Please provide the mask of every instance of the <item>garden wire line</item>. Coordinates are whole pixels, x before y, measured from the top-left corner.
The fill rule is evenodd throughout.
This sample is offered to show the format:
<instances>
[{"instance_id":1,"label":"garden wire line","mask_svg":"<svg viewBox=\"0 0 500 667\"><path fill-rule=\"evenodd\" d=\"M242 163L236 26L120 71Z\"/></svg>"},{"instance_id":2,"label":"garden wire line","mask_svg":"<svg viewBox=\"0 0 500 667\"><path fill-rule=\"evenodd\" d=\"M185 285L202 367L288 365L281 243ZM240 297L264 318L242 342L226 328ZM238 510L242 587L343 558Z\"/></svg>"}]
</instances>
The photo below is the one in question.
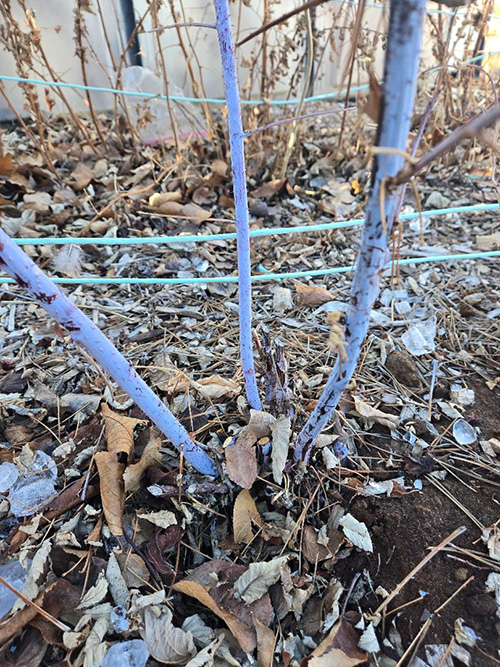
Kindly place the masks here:
<instances>
[{"instance_id":1,"label":"garden wire line","mask_svg":"<svg viewBox=\"0 0 500 667\"><path fill-rule=\"evenodd\" d=\"M142 245L157 244L202 243L236 239L236 232L210 234L138 237L117 238L113 237L49 237L27 238L14 238L13 241L19 246L46 245L86 245L90 244L99 245ZM261 237L286 234L293 234L325 231L363 225L365 218L358 219L291 227L264 228L250 231L250 237ZM436 209L400 214L398 219L402 221L457 213L469 213L487 211L495 211L500 208L500 204L478 204L473 205ZM227 220L228 224L234 223L234 220Z\"/></svg>"},{"instance_id":2,"label":"garden wire line","mask_svg":"<svg viewBox=\"0 0 500 667\"><path fill-rule=\"evenodd\" d=\"M55 284L69 285L98 284L105 285L181 285L219 283L238 283L240 279L236 276L222 276L199 278L190 277L178 278L90 278L50 278ZM467 253L408 258L387 262L386 267L449 261L475 260L476 259L500 257L500 250ZM260 275L251 275L251 281L257 281L278 280L331 275L351 272L355 269L355 265L348 265L334 268L303 271L277 273L267 272ZM14 279L6 278L0 278L0 283L15 283Z\"/></svg>"}]
</instances>

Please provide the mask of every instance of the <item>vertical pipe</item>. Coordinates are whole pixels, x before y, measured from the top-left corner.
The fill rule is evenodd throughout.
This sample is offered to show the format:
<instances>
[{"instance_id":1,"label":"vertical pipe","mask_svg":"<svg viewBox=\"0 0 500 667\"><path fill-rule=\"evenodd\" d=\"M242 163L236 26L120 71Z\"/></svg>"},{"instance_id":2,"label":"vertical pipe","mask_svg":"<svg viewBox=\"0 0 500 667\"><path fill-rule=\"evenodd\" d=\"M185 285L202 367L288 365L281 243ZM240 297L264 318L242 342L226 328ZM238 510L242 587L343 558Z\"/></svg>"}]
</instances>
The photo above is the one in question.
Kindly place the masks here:
<instances>
[{"instance_id":1,"label":"vertical pipe","mask_svg":"<svg viewBox=\"0 0 500 667\"><path fill-rule=\"evenodd\" d=\"M309 419L297 437L295 459L307 461L316 438L332 416L340 398L354 373L368 328L371 310L380 291L380 277L388 259L388 241L391 237L394 208L397 202L397 190L390 190L388 180L396 175L405 162L400 151L406 151L415 97L423 22L426 0L392 0L380 118L378 132L377 146L387 150L375 155L370 195L366 211L366 216L356 268L351 289L344 344L348 359L341 362L338 358L318 402Z\"/></svg>"},{"instance_id":2,"label":"vertical pipe","mask_svg":"<svg viewBox=\"0 0 500 667\"><path fill-rule=\"evenodd\" d=\"M114 345L100 330L48 277L30 258L4 231L0 228L0 268L6 272L42 307L63 327L67 330L72 339L82 345L118 383L145 413L158 427L178 450L183 452L185 459L199 471L205 474L216 475L216 468L207 454L194 442L181 424L120 353Z\"/></svg>"},{"instance_id":3,"label":"vertical pipe","mask_svg":"<svg viewBox=\"0 0 500 667\"><path fill-rule=\"evenodd\" d=\"M251 323L252 319L251 278L249 219L245 167L244 140L234 44L232 39L230 15L228 0L215 0L216 24L222 63L227 105L227 110L235 207L237 242L239 289L239 327L240 353L247 399L252 408L260 410L261 406L256 380L253 353Z\"/></svg>"}]
</instances>

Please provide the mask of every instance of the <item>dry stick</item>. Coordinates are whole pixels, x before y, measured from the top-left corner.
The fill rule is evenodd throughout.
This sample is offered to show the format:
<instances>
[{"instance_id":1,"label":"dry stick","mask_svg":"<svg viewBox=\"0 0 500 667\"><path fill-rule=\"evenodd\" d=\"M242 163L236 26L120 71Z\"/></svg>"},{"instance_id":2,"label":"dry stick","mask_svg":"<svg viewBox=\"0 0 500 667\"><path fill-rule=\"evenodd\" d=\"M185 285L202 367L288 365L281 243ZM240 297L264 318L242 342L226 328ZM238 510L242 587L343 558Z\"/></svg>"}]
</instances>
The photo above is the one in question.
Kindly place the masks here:
<instances>
[{"instance_id":1,"label":"dry stick","mask_svg":"<svg viewBox=\"0 0 500 667\"><path fill-rule=\"evenodd\" d=\"M169 29L183 27L200 27L212 29L216 29L216 25L211 23L191 22L176 22L176 23L160 26L149 30L141 31L145 33L150 33L157 32Z\"/></svg>"},{"instance_id":2,"label":"dry stick","mask_svg":"<svg viewBox=\"0 0 500 667\"><path fill-rule=\"evenodd\" d=\"M162 69L163 79L166 101L172 129L176 153L179 157L180 153L177 123L169 95L169 83L165 60L161 43L161 38L160 33L156 32L156 39L159 57ZM159 0L150 0L152 8L152 18L156 28L158 25L158 16Z\"/></svg>"},{"instance_id":3,"label":"dry stick","mask_svg":"<svg viewBox=\"0 0 500 667\"><path fill-rule=\"evenodd\" d=\"M500 120L500 104L495 104L489 111L477 116L458 128L439 143L421 158L413 164L408 164L403 167L392 181L391 186L393 187L406 182L445 154L451 151L464 139L476 137L482 130L494 124Z\"/></svg>"},{"instance_id":4,"label":"dry stick","mask_svg":"<svg viewBox=\"0 0 500 667\"><path fill-rule=\"evenodd\" d=\"M245 137L250 137L256 133L265 131L273 127L292 122L296 122L305 119L312 118L324 115L329 115L337 113L344 113L348 111L356 110L356 107L350 107L346 108L342 107L331 110L319 111L280 120L274 121L266 125L255 128L255 129L243 132Z\"/></svg>"},{"instance_id":5,"label":"dry stick","mask_svg":"<svg viewBox=\"0 0 500 667\"><path fill-rule=\"evenodd\" d=\"M306 17L306 49L303 85L299 102L296 113L300 116L303 108L305 99L309 85L313 66L314 54L314 40L312 30L311 12L308 8L305 13ZM281 178L285 177L289 162L295 145L297 134L297 122L293 121L288 138L286 150L281 169Z\"/></svg>"},{"instance_id":6,"label":"dry stick","mask_svg":"<svg viewBox=\"0 0 500 667\"><path fill-rule=\"evenodd\" d=\"M71 628L54 617L35 602L26 597L23 593L14 588L10 583L0 576L0 583L19 598L26 604L34 609L47 620L53 624L59 629L64 632L70 632Z\"/></svg>"},{"instance_id":7,"label":"dry stick","mask_svg":"<svg viewBox=\"0 0 500 667\"><path fill-rule=\"evenodd\" d=\"M184 41L180 27L192 25L187 23L177 23L173 25L176 29L178 40L183 53L185 62L188 68L192 84L194 95L199 98L203 96L200 87L196 78L189 54L184 42ZM202 106L208 126L208 127L212 127L213 124L210 109L208 103L204 102L203 101ZM177 18L175 11L174 0L169 0L170 9L175 22ZM215 24L208 24L204 27L216 28ZM195 51L191 44L189 34L188 35L188 40L194 54Z\"/></svg>"},{"instance_id":8,"label":"dry stick","mask_svg":"<svg viewBox=\"0 0 500 667\"><path fill-rule=\"evenodd\" d=\"M351 89L358 41L361 30L363 17L365 6L365 0L359 0L357 8L356 18L353 30L353 36L351 39L351 45L350 62L348 66L348 80L344 105L347 106ZM346 117L344 115L342 118L338 144L339 149L341 149ZM342 80L342 84L345 79L345 72Z\"/></svg>"},{"instance_id":9,"label":"dry stick","mask_svg":"<svg viewBox=\"0 0 500 667\"><path fill-rule=\"evenodd\" d=\"M340 399L355 371L368 329L372 307L379 294L381 275L387 263L388 243L392 230L392 219L397 193L387 191L384 206L387 225L384 230L383 213L380 208L380 196L383 182L390 176L395 176L404 164L404 158L399 151L405 151L411 122L418 71L419 55L424 14L426 5L425 0L409 0L404 3L394 0L391 4L391 12L379 130L377 145L379 149L385 149L384 153L375 156L370 196L366 211L366 217L358 259L351 289L349 309L345 329L345 349L349 358L341 364L338 358L315 408L297 438L294 459L308 461L314 441L332 417Z\"/></svg>"},{"instance_id":10,"label":"dry stick","mask_svg":"<svg viewBox=\"0 0 500 667\"><path fill-rule=\"evenodd\" d=\"M290 11L262 26L243 39L237 42L236 46L239 47L275 26L286 21L294 16L307 10L311 9L320 5L328 0L310 0L297 8Z\"/></svg>"},{"instance_id":11,"label":"dry stick","mask_svg":"<svg viewBox=\"0 0 500 667\"><path fill-rule=\"evenodd\" d=\"M75 18L75 32L76 54L80 61L83 82L86 87L88 87L88 81L86 65L87 60L82 38L84 34L87 35L87 31L82 14L82 10L78 3L77 4L74 14ZM107 144L106 140L103 134L100 122L95 111L90 92L87 89L86 93L86 97L91 118L102 146L105 150Z\"/></svg>"}]
</instances>

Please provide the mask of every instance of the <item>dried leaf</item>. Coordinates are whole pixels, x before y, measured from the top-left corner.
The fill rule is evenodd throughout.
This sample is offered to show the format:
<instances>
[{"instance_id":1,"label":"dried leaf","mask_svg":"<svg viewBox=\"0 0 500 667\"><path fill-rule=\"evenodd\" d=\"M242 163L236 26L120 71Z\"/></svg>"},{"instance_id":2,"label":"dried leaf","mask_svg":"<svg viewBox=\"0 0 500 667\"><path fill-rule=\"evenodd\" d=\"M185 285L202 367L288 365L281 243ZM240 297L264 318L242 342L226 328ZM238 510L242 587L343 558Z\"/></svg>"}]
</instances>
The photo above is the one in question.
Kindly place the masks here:
<instances>
[{"instance_id":1,"label":"dried leaf","mask_svg":"<svg viewBox=\"0 0 500 667\"><path fill-rule=\"evenodd\" d=\"M104 599L107 594L109 585L104 572L101 572L98 577L96 582L85 594L81 599L77 609L81 610L91 608L97 605Z\"/></svg>"},{"instance_id":2,"label":"dried leaf","mask_svg":"<svg viewBox=\"0 0 500 667\"><path fill-rule=\"evenodd\" d=\"M183 665L197 653L192 634L174 626L172 622L172 613L169 608L164 606L158 616L151 607L147 607L144 611L144 630L140 633L146 643L151 656L156 660L162 663L170 665Z\"/></svg>"},{"instance_id":3,"label":"dried leaf","mask_svg":"<svg viewBox=\"0 0 500 667\"><path fill-rule=\"evenodd\" d=\"M233 398L239 394L241 390L240 385L231 379L227 379L217 374L216 374L206 378L202 379L197 382L193 382L192 385L204 398L211 400L215 400L225 396L229 398Z\"/></svg>"},{"instance_id":4,"label":"dried leaf","mask_svg":"<svg viewBox=\"0 0 500 667\"><path fill-rule=\"evenodd\" d=\"M257 477L258 471L255 444L257 440L253 432L245 428L242 431L234 444L230 444L225 448L226 464L227 474L231 480L243 488L250 489Z\"/></svg>"},{"instance_id":5,"label":"dried leaf","mask_svg":"<svg viewBox=\"0 0 500 667\"><path fill-rule=\"evenodd\" d=\"M256 635L254 623L254 619L258 618L264 625L269 626L272 616L272 610L269 597L267 593L259 600L247 606L242 600L237 600L234 595L234 585L237 579L248 569L244 566L235 565L226 561L214 560L196 568L186 579L176 583L173 587L176 591L191 596L208 608L225 622L245 653L253 651L256 645Z\"/></svg>"},{"instance_id":6,"label":"dried leaf","mask_svg":"<svg viewBox=\"0 0 500 667\"><path fill-rule=\"evenodd\" d=\"M273 663L273 659L276 642L276 638L274 632L257 618L255 618L255 626L257 638L257 661L259 667L272 667Z\"/></svg>"},{"instance_id":7,"label":"dried leaf","mask_svg":"<svg viewBox=\"0 0 500 667\"><path fill-rule=\"evenodd\" d=\"M359 648L369 653L378 653L380 650L380 646L374 628L373 623L370 623L366 629L362 634L359 640L358 644Z\"/></svg>"},{"instance_id":8,"label":"dried leaf","mask_svg":"<svg viewBox=\"0 0 500 667\"><path fill-rule=\"evenodd\" d=\"M211 217L211 212L207 210L202 208L196 204L192 203L187 203L189 204L184 205L182 214L187 217L196 221L197 222L202 222L207 219Z\"/></svg>"},{"instance_id":9,"label":"dried leaf","mask_svg":"<svg viewBox=\"0 0 500 667\"><path fill-rule=\"evenodd\" d=\"M283 477L283 471L286 464L290 442L291 434L291 422L290 417L281 416L271 425L272 443L271 457L272 461L272 470L274 479L277 484L281 484Z\"/></svg>"},{"instance_id":10,"label":"dried leaf","mask_svg":"<svg viewBox=\"0 0 500 667\"><path fill-rule=\"evenodd\" d=\"M162 462L162 457L160 451L162 445L160 436L153 430L151 430L150 438L139 461L127 467L124 473L125 492L138 490L140 485L140 480L146 469Z\"/></svg>"},{"instance_id":11,"label":"dried leaf","mask_svg":"<svg viewBox=\"0 0 500 667\"><path fill-rule=\"evenodd\" d=\"M216 159L212 162L211 166L211 170L213 173L223 177L227 175L228 169L228 164L222 160L220 159Z\"/></svg>"},{"instance_id":12,"label":"dried leaf","mask_svg":"<svg viewBox=\"0 0 500 667\"><path fill-rule=\"evenodd\" d=\"M147 584L150 578L150 573L143 560L138 554L127 552L128 553L120 552L115 554L121 570L124 580L129 588L138 588Z\"/></svg>"},{"instance_id":13,"label":"dried leaf","mask_svg":"<svg viewBox=\"0 0 500 667\"><path fill-rule=\"evenodd\" d=\"M36 192L32 194L28 194L24 195L23 205L23 209L33 210L40 213L47 213L50 211L49 206L52 201L51 195L46 192Z\"/></svg>"},{"instance_id":14,"label":"dried leaf","mask_svg":"<svg viewBox=\"0 0 500 667\"><path fill-rule=\"evenodd\" d=\"M328 302L334 300L334 296L325 288L318 285L309 285L298 283L294 285L298 296L297 305L302 306L309 306L316 307Z\"/></svg>"},{"instance_id":15,"label":"dried leaf","mask_svg":"<svg viewBox=\"0 0 500 667\"><path fill-rule=\"evenodd\" d=\"M285 186L287 182L286 178L282 179L276 179L269 182L265 183L256 189L251 192L252 196L259 198L269 198L275 195L281 191Z\"/></svg>"},{"instance_id":16,"label":"dried leaf","mask_svg":"<svg viewBox=\"0 0 500 667\"><path fill-rule=\"evenodd\" d=\"M11 155L5 154L7 155L0 156L0 176L11 176L15 169L12 159Z\"/></svg>"},{"instance_id":17,"label":"dried leaf","mask_svg":"<svg viewBox=\"0 0 500 667\"><path fill-rule=\"evenodd\" d=\"M355 629L346 621L341 619L332 629L328 635L318 646L309 657L305 658L301 663L301 667L353 667L363 664L368 658L367 654L362 651L358 648L358 642L359 636Z\"/></svg>"},{"instance_id":18,"label":"dried leaf","mask_svg":"<svg viewBox=\"0 0 500 667\"><path fill-rule=\"evenodd\" d=\"M118 537L124 536L122 519L125 500L125 492L123 478L126 457L123 452L97 452L95 455L95 462L99 473L100 483L100 490L104 513L107 525L113 536Z\"/></svg>"},{"instance_id":19,"label":"dried leaf","mask_svg":"<svg viewBox=\"0 0 500 667\"><path fill-rule=\"evenodd\" d=\"M476 244L479 249L487 251L490 250L494 250L500 248L500 232L496 232L486 235L476 235Z\"/></svg>"},{"instance_id":20,"label":"dried leaf","mask_svg":"<svg viewBox=\"0 0 500 667\"><path fill-rule=\"evenodd\" d=\"M140 519L144 519L163 529L165 529L172 525L177 524L177 519L174 513L170 511L166 510L161 510L156 512L143 512L145 513L138 512L137 514Z\"/></svg>"},{"instance_id":21,"label":"dried leaf","mask_svg":"<svg viewBox=\"0 0 500 667\"><path fill-rule=\"evenodd\" d=\"M375 408L374 408L357 396L353 396L356 412L363 417L368 419L372 419L381 425L386 426L390 429L393 430L397 428L399 424L399 419L396 415L389 414Z\"/></svg>"},{"instance_id":22,"label":"dried leaf","mask_svg":"<svg viewBox=\"0 0 500 667\"><path fill-rule=\"evenodd\" d=\"M149 197L149 205L154 208L160 208L163 204L171 202L179 202L182 198L182 194L179 192L165 192L163 193L155 193Z\"/></svg>"},{"instance_id":23,"label":"dried leaf","mask_svg":"<svg viewBox=\"0 0 500 667\"><path fill-rule=\"evenodd\" d=\"M367 528L365 524L354 518L350 513L340 519L339 523L342 527L344 533L348 540L354 545L365 551L372 553L373 549L372 541Z\"/></svg>"},{"instance_id":24,"label":"dried leaf","mask_svg":"<svg viewBox=\"0 0 500 667\"><path fill-rule=\"evenodd\" d=\"M248 544L252 542L253 538L252 524L262 526L262 520L254 501L247 489L243 489L236 498L233 511L233 529L235 542Z\"/></svg>"},{"instance_id":25,"label":"dried leaf","mask_svg":"<svg viewBox=\"0 0 500 667\"><path fill-rule=\"evenodd\" d=\"M270 413L260 410L250 409L250 419L248 425L248 429L253 432L257 440L271 435L271 426L277 419Z\"/></svg>"},{"instance_id":26,"label":"dried leaf","mask_svg":"<svg viewBox=\"0 0 500 667\"><path fill-rule=\"evenodd\" d=\"M234 587L237 594L240 597L248 604L257 601L266 594L270 586L278 581L282 568L288 560L289 556L288 555L276 558L268 562L259 562L250 564L247 571L241 575L235 583Z\"/></svg>"},{"instance_id":27,"label":"dried leaf","mask_svg":"<svg viewBox=\"0 0 500 667\"><path fill-rule=\"evenodd\" d=\"M71 175L73 181L72 185L75 190L83 190L90 182L94 176L92 171L87 165L80 161L76 166Z\"/></svg>"},{"instance_id":28,"label":"dried leaf","mask_svg":"<svg viewBox=\"0 0 500 667\"><path fill-rule=\"evenodd\" d=\"M379 122L380 109L382 97L382 89L378 81L373 72L369 71L369 92L367 100L363 107L362 112L369 116L375 123Z\"/></svg>"},{"instance_id":29,"label":"dried leaf","mask_svg":"<svg viewBox=\"0 0 500 667\"><path fill-rule=\"evenodd\" d=\"M117 413L110 409L108 405L104 403L100 408L104 418L108 452L126 452L128 458L130 458L133 448L133 433L135 426L146 423L146 421L132 418Z\"/></svg>"}]
</instances>

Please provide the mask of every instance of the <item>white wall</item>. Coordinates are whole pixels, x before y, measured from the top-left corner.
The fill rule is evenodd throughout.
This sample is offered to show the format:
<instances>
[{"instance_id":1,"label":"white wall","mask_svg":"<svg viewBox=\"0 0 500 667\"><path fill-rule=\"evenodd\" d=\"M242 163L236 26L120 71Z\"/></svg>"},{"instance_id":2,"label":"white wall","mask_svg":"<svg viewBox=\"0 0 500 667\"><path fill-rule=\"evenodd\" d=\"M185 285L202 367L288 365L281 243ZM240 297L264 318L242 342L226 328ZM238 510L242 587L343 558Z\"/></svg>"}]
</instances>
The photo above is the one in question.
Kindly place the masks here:
<instances>
[{"instance_id":1,"label":"white wall","mask_svg":"<svg viewBox=\"0 0 500 667\"><path fill-rule=\"evenodd\" d=\"M42 29L43 44L53 68L63 81L82 84L81 66L75 55L73 24L74 0L31 0L31 6ZM182 28L182 36L189 51L188 32L196 54L191 60L196 77L203 82L205 94L210 97L223 97L223 91L219 55L215 31L203 28ZM315 94L329 92L345 85L345 72L350 50L350 31L345 29L342 36L339 30L334 31L323 56L319 77L314 88ZM112 61L104 39L102 26L96 10L96 15L86 13L90 41L97 55L97 59L89 52L88 79L89 85L108 86L115 82ZM170 82L189 95L194 93L183 53L179 45L177 31L171 29L161 32L161 45ZM239 2L231 3L235 38L241 38L262 25L265 0L251 0L251 7ZM257 74L252 81L247 64L261 48L263 38L259 37L243 46L238 52L240 84L244 98L260 98L260 82ZM290 72L303 66L304 39L295 47L294 38L297 18L293 18L283 27L268 31L267 38L270 48L288 37L286 52ZM318 28L328 31L334 19L336 25L351 26L357 8L332 1L317 8L316 23ZM100 0L115 61L119 60L123 47L122 26L118 0ZM378 77L383 73L383 33L387 30L388 14L387 9L367 8L363 28L371 35L380 34L374 65ZM214 11L210 0L173 0L179 21L214 22ZM158 72L157 44L155 34L146 32L140 35L143 64ZM17 111L23 113L24 98L17 83L4 82L5 89ZM14 58L0 47L0 74L17 75ZM64 93L74 110L86 111L85 93L66 89ZM273 96L284 98L289 94L289 76L283 71L273 92ZM282 0L272 4L272 18L276 17L297 5L295 0ZM112 108L113 95L92 92L92 98L97 108ZM167 0L163 5L159 19L162 24L174 23ZM356 66L352 86L367 83L366 73ZM40 64L30 74L35 78L50 78L46 68ZM134 4L137 17L146 13L147 0L135 0ZM13 116L0 94L0 120ZM54 91L51 96L58 101L54 112L68 112ZM424 50L425 60L432 62L430 44L427 39ZM146 30L152 29L151 17L147 16L144 25ZM14 16L23 24L23 17L18 7ZM43 87L38 87L40 97L43 102ZM17 7L17 0L12 0L12 6Z\"/></svg>"}]
</instances>

